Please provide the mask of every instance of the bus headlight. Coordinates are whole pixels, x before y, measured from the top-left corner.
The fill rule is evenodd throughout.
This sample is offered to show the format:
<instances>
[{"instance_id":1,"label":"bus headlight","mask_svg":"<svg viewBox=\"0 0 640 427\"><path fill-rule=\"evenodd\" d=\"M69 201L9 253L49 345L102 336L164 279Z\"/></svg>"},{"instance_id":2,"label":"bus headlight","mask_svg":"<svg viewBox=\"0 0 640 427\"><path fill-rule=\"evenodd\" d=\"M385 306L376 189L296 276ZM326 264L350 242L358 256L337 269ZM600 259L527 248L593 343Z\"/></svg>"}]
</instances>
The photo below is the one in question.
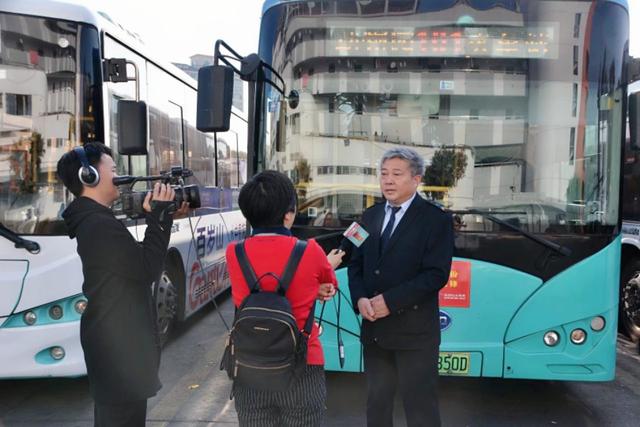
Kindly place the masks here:
<instances>
[{"instance_id":1,"label":"bus headlight","mask_svg":"<svg viewBox=\"0 0 640 427\"><path fill-rule=\"evenodd\" d=\"M56 360L60 360L64 358L65 356L65 352L63 348L59 347L55 346L57 347L52 347L50 350L50 354L53 359Z\"/></svg>"},{"instance_id":2,"label":"bus headlight","mask_svg":"<svg viewBox=\"0 0 640 427\"><path fill-rule=\"evenodd\" d=\"M77 313L79 314L83 314L85 310L87 305L87 301L83 299L79 299L74 305L74 308Z\"/></svg>"},{"instance_id":3,"label":"bus headlight","mask_svg":"<svg viewBox=\"0 0 640 427\"><path fill-rule=\"evenodd\" d=\"M572 331L570 335L570 338L573 344L579 345L583 344L586 340L587 335L585 331L583 329L577 328Z\"/></svg>"},{"instance_id":4,"label":"bus headlight","mask_svg":"<svg viewBox=\"0 0 640 427\"><path fill-rule=\"evenodd\" d=\"M604 328L606 324L606 322L604 318L600 316L596 316L591 320L590 325L592 330L596 332L602 331Z\"/></svg>"},{"instance_id":5,"label":"bus headlight","mask_svg":"<svg viewBox=\"0 0 640 427\"><path fill-rule=\"evenodd\" d=\"M26 324L30 326L35 324L37 320L37 315L32 311L28 311L23 315L23 319Z\"/></svg>"},{"instance_id":6,"label":"bus headlight","mask_svg":"<svg viewBox=\"0 0 640 427\"><path fill-rule=\"evenodd\" d=\"M557 332L553 331L549 331L545 333L543 338L544 342L546 345L551 347L555 346L559 342L560 338Z\"/></svg>"},{"instance_id":7,"label":"bus headlight","mask_svg":"<svg viewBox=\"0 0 640 427\"><path fill-rule=\"evenodd\" d=\"M61 306L59 305L54 305L50 307L49 311L49 315L52 319L57 320L61 319L63 316L63 310Z\"/></svg>"},{"instance_id":8,"label":"bus headlight","mask_svg":"<svg viewBox=\"0 0 640 427\"><path fill-rule=\"evenodd\" d=\"M29 308L11 315L3 322L0 322L0 328L17 328L35 326L40 327L54 324L58 324L79 321L88 303L86 297L80 293L72 296L54 301L35 307ZM45 348L45 358L49 358L49 350Z\"/></svg>"}]
</instances>

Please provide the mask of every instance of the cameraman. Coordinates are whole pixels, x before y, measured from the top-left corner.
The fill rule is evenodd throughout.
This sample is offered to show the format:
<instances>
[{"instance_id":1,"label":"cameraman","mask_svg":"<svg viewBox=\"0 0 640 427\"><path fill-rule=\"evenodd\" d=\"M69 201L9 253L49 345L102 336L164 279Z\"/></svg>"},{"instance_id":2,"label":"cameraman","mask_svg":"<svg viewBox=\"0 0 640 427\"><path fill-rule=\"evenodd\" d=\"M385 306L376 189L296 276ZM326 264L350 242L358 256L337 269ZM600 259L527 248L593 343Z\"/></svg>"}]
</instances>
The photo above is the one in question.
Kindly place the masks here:
<instances>
[{"instance_id":1,"label":"cameraman","mask_svg":"<svg viewBox=\"0 0 640 427\"><path fill-rule=\"evenodd\" d=\"M81 259L84 277L83 292L89 301L81 319L80 336L86 364L91 394L95 401L94 426L145 426L147 398L154 396L161 386L158 376L160 350L156 326L156 314L152 294L152 284L161 274L171 234L172 217L169 213L174 201L174 190L168 185L156 183L152 193L147 194L143 204L147 226L142 243L137 242L124 225L116 219L109 206L119 198L119 191L112 181L116 174L116 167L109 148L100 143L88 143L63 155L57 163L57 173L64 184L76 197L63 214L70 238L77 238L77 251ZM179 212L184 213L187 207L184 203Z\"/></svg>"}]
</instances>

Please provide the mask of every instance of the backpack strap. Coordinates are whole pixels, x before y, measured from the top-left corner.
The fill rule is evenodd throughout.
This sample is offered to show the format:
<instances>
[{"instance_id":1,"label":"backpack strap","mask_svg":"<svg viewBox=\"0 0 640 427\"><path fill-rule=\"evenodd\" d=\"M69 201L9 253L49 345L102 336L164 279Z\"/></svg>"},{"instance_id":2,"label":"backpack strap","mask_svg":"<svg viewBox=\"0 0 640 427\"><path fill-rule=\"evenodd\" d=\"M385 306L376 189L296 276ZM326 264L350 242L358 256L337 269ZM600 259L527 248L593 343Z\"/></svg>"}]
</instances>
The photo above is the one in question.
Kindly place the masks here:
<instances>
[{"instance_id":1,"label":"backpack strap","mask_svg":"<svg viewBox=\"0 0 640 427\"><path fill-rule=\"evenodd\" d=\"M246 283L249 288L250 292L254 293L259 291L259 281L255 274L255 273L249 262L244 245L244 240L237 243L235 247L235 253Z\"/></svg>"},{"instance_id":2,"label":"backpack strap","mask_svg":"<svg viewBox=\"0 0 640 427\"><path fill-rule=\"evenodd\" d=\"M286 265L284 271L282 275L282 279L279 283L278 287L276 290L280 295L284 296L288 289L304 252L307 246L307 241L297 240Z\"/></svg>"},{"instance_id":3,"label":"backpack strap","mask_svg":"<svg viewBox=\"0 0 640 427\"><path fill-rule=\"evenodd\" d=\"M307 246L307 241L297 240L283 273L281 282L277 290L279 292L284 296L290 285L297 268ZM311 335L315 314L316 301L315 298L305 324L303 331L307 336Z\"/></svg>"}]
</instances>

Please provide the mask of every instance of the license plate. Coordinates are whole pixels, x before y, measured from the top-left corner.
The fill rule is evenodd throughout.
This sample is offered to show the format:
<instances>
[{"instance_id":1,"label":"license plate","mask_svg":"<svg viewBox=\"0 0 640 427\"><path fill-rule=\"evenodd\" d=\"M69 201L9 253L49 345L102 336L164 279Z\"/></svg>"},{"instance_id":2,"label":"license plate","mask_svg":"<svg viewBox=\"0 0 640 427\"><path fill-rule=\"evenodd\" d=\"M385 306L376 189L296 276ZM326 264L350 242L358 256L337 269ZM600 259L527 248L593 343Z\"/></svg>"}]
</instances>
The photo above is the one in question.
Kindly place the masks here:
<instances>
[{"instance_id":1,"label":"license plate","mask_svg":"<svg viewBox=\"0 0 640 427\"><path fill-rule=\"evenodd\" d=\"M468 375L470 367L470 354L461 352L439 352L438 366L439 374L446 375Z\"/></svg>"}]
</instances>

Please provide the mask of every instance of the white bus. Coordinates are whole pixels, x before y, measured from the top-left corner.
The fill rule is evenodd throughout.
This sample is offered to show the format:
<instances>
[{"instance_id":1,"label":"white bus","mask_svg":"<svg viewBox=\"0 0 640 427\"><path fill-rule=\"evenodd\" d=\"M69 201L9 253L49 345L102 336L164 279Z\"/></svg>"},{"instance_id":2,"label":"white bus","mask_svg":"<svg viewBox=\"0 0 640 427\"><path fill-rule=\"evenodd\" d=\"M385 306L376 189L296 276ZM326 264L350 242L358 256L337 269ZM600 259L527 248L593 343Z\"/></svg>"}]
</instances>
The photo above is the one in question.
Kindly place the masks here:
<instances>
[{"instance_id":1,"label":"white bus","mask_svg":"<svg viewBox=\"0 0 640 427\"><path fill-rule=\"evenodd\" d=\"M237 207L238 190L246 178L246 105L234 105L229 133L207 134L196 130L196 82L176 67L152 57L137 35L117 24L105 13L70 3L40 0L0 0L0 350L0 378L59 376L76 376L85 374L84 358L79 340L79 321L86 302L81 290L83 279L75 241L68 238L61 214L72 198L56 176L56 164L61 155L79 145L94 141L103 142L112 148L120 175L155 175L174 166L182 166L194 172L186 183L198 185L203 206L190 218L175 221L164 273L154 285L159 330L164 341L175 321L186 319L228 287L224 250L228 242L245 236L246 223ZM127 60L130 75L133 63L138 70L139 98L148 105L147 156L122 156L118 154L118 100L136 99L136 81L111 82L105 64L114 58ZM134 236L142 238L144 224L128 219L127 224Z\"/></svg>"}]
</instances>

